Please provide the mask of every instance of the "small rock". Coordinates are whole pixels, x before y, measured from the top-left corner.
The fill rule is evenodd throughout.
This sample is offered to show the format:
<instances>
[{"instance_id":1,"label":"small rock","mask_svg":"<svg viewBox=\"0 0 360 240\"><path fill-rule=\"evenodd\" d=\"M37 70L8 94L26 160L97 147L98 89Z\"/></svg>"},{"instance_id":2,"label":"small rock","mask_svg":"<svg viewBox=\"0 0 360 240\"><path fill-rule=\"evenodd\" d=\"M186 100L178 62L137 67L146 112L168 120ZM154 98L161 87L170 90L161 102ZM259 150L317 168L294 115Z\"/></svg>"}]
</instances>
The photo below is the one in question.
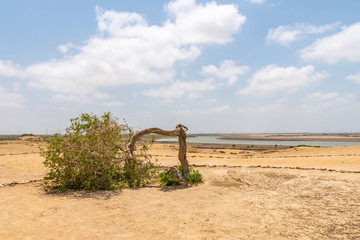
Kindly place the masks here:
<instances>
[{"instance_id":1,"label":"small rock","mask_svg":"<svg viewBox=\"0 0 360 240\"><path fill-rule=\"evenodd\" d=\"M187 185L187 182L185 178L182 174L176 167L172 167L168 172L171 172L172 174L172 181L176 182L178 184L183 185Z\"/></svg>"}]
</instances>

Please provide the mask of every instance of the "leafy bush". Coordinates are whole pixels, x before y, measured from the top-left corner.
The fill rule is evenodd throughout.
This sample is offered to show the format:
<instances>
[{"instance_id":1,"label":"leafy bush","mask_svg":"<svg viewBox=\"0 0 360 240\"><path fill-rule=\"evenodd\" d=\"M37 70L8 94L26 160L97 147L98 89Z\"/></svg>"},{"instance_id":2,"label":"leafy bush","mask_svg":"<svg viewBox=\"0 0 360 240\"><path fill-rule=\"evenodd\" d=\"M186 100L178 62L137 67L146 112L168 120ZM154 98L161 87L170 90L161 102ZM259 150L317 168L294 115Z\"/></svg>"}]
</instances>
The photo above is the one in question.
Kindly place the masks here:
<instances>
[{"instance_id":1,"label":"leafy bush","mask_svg":"<svg viewBox=\"0 0 360 240\"><path fill-rule=\"evenodd\" d=\"M199 171L200 170L194 170L194 169L191 165L190 168L190 172L189 170L188 180L191 185L197 185L197 184L202 182L203 181L202 176Z\"/></svg>"},{"instance_id":2,"label":"leafy bush","mask_svg":"<svg viewBox=\"0 0 360 240\"><path fill-rule=\"evenodd\" d=\"M172 180L173 176L172 172L166 171L159 175L160 179L160 186L172 186L176 185L176 182Z\"/></svg>"},{"instance_id":3,"label":"leafy bush","mask_svg":"<svg viewBox=\"0 0 360 240\"><path fill-rule=\"evenodd\" d=\"M124 165L123 172L123 173L120 178L121 182L125 183L128 187L138 187L145 186L151 183L151 181L158 175L158 171L159 165L158 167L157 163L153 163L150 161L146 161L134 159L131 161Z\"/></svg>"},{"instance_id":4,"label":"leafy bush","mask_svg":"<svg viewBox=\"0 0 360 240\"><path fill-rule=\"evenodd\" d=\"M200 170L195 170L193 166L189 166L189 172L186 177L186 175L183 170L181 165L177 165L179 166L177 167L187 179L190 184L193 185L197 185L197 184L202 182L202 176L199 171Z\"/></svg>"},{"instance_id":5,"label":"leafy bush","mask_svg":"<svg viewBox=\"0 0 360 240\"><path fill-rule=\"evenodd\" d=\"M101 189L108 190L120 188L126 185L130 187L146 185L156 173L157 169L156 164L150 163L150 156L146 154L147 147L147 143L139 141L137 145L141 144L140 151L137 151L135 157L126 161L121 161L125 156L126 146L134 132L126 123L120 124L109 113L104 113L101 117L92 114L82 113L79 117L71 119L71 126L66 129L64 135L57 134L47 139L48 145L41 149L41 154L45 159L44 164L49 170L45 184L52 189L57 189L61 191L67 189L77 189L96 190Z\"/></svg>"}]
</instances>

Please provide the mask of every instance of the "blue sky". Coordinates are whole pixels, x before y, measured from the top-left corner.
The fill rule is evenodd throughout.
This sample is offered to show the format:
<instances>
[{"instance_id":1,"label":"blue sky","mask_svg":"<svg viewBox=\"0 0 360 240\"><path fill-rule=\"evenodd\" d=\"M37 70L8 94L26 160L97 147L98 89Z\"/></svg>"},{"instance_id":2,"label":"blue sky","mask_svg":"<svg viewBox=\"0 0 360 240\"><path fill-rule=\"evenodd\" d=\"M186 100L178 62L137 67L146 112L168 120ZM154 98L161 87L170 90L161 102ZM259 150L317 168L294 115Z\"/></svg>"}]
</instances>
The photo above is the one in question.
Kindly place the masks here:
<instances>
[{"instance_id":1,"label":"blue sky","mask_svg":"<svg viewBox=\"0 0 360 240\"><path fill-rule=\"evenodd\" d=\"M159 1L138 0L132 1L89 0L69 1L14 0L0 2L0 134L36 133L41 134L61 131L69 125L69 120L83 112L99 114L109 111L121 119L125 118L130 125L137 129L156 127L172 129L179 123L186 125L192 133L224 132L228 133L249 132L360 132L360 18L358 12L360 1L355 0L339 1L317 0L288 1L282 0L234 0L200 1L191 0Z\"/></svg>"}]
</instances>

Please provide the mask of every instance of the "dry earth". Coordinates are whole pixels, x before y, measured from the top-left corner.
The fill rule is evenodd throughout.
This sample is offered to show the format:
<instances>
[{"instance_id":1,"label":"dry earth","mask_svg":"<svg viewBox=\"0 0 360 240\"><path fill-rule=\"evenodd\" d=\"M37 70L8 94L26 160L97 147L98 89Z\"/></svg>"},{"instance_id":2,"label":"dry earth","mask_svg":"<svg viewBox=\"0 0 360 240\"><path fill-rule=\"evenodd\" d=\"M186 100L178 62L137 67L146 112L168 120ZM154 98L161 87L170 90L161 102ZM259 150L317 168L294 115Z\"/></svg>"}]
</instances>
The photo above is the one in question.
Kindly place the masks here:
<instances>
[{"instance_id":1,"label":"dry earth","mask_svg":"<svg viewBox=\"0 0 360 240\"><path fill-rule=\"evenodd\" d=\"M0 222L0 239L187 239L360 239L360 146L328 148L299 148L257 151L228 149L208 149L188 148L188 158L191 164L195 164L204 176L205 182L197 186L160 188L152 187L111 192L69 192L58 194L46 194L40 181L29 182L43 177L46 171L42 164L43 159L37 153L38 149L34 143L26 141L1 141L0 146ZM164 166L177 165L177 145L155 144L151 149L151 153Z\"/></svg>"}]
</instances>

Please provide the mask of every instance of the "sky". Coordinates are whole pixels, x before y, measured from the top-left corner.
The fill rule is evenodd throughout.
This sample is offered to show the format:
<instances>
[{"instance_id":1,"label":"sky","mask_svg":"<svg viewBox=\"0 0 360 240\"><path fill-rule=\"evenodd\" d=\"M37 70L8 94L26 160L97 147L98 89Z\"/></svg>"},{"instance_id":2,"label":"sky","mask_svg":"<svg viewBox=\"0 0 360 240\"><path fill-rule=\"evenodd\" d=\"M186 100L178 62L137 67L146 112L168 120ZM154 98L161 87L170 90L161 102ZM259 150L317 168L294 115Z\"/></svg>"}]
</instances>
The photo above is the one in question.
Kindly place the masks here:
<instances>
[{"instance_id":1,"label":"sky","mask_svg":"<svg viewBox=\"0 0 360 240\"><path fill-rule=\"evenodd\" d=\"M85 112L100 115L105 112L110 112L122 122L123 118L136 130L152 127L172 129L180 123L188 127L190 133L229 133L360 132L360 14L360 0L337 1L319 0L292 1L288 0L219 0L215 1L195 0L154 1L144 0L125 1L105 0L50 1L44 0L14 0L0 2L0 134L50 134L62 131L71 124L69 120Z\"/></svg>"}]
</instances>

